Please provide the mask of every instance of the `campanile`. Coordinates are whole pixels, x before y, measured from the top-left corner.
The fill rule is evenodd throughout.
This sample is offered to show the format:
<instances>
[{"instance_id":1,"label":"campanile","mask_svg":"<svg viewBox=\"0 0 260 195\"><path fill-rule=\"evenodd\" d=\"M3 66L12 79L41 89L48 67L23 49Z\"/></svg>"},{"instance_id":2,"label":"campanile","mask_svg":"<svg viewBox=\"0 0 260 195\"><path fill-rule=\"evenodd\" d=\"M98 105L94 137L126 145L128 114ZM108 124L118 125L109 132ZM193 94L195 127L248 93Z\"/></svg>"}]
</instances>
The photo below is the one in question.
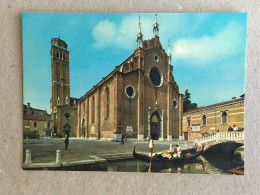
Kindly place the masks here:
<instances>
[{"instance_id":1,"label":"campanile","mask_svg":"<svg viewBox=\"0 0 260 195\"><path fill-rule=\"evenodd\" d=\"M67 111L70 106L70 87L69 64L69 52L67 49L67 44L62 40L58 38L53 38L51 41L51 59L52 81L52 96L50 104L50 109L53 117L54 125L54 133L59 134L64 134L64 127L68 122L66 124L66 120L64 120L64 114L67 113L71 113ZM69 125L66 125L67 129L71 129L67 127Z\"/></svg>"}]
</instances>

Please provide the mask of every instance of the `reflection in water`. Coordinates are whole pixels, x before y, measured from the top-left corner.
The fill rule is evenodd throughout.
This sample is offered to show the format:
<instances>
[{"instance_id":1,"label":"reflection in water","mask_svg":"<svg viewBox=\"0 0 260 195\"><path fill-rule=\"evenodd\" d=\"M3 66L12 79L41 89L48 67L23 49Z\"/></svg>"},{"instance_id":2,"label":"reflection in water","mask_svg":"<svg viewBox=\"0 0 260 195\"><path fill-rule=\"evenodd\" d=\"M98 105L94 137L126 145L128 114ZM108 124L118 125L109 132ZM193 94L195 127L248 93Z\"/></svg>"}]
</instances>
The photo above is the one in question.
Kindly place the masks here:
<instances>
[{"instance_id":1,"label":"reflection in water","mask_svg":"<svg viewBox=\"0 0 260 195\"><path fill-rule=\"evenodd\" d=\"M151 171L151 163L150 161L148 172L149 174Z\"/></svg>"},{"instance_id":2,"label":"reflection in water","mask_svg":"<svg viewBox=\"0 0 260 195\"><path fill-rule=\"evenodd\" d=\"M184 173L205 174L230 174L226 171L231 168L229 167L231 166L235 167L238 166L234 160L234 158L226 159L222 159L214 157L209 159L202 156L199 156L197 159L192 162L185 164L172 165L167 167L168 166L155 166L150 163L148 163L138 160L134 160L124 161L109 163L107 165L107 171L118 172L146 172L150 173L151 172L172 173Z\"/></svg>"}]
</instances>

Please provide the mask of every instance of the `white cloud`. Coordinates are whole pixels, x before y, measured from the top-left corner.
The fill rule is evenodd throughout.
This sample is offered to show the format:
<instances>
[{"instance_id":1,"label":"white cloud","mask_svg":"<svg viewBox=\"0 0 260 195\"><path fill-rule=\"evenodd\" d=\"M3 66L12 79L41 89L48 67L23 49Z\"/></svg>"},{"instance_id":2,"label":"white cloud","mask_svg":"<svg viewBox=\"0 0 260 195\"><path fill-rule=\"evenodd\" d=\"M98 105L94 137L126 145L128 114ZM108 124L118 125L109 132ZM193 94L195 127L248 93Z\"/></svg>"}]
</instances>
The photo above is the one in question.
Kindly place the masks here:
<instances>
[{"instance_id":1,"label":"white cloud","mask_svg":"<svg viewBox=\"0 0 260 195\"><path fill-rule=\"evenodd\" d=\"M92 33L95 40L94 46L99 47L105 47L113 45L115 45L122 48L132 48L135 46L136 42L136 35L138 31L138 17L136 16L131 16L123 18L123 19L119 25L117 25L107 20L100 21L93 29ZM153 22L152 18L147 18L143 17L145 18L141 18L141 25L142 33L144 37L144 40L152 37L152 26Z\"/></svg>"},{"instance_id":2,"label":"white cloud","mask_svg":"<svg viewBox=\"0 0 260 195\"><path fill-rule=\"evenodd\" d=\"M138 15L129 15L131 16L124 17L118 25L108 20L104 20L99 22L93 29L92 33L95 40L94 46L99 47L108 47L113 45L123 48L134 48L136 43L136 35L138 31ZM189 29L189 32L194 32L200 25L200 23L204 21L205 17L199 17L193 25L189 25L189 21L185 15L175 15L173 18L171 14L161 14L158 16L159 30L159 34L161 42L167 48L168 39L169 39L176 34L183 32L183 29ZM154 21L154 15L141 15L141 28L144 40L151 39L153 35L152 28Z\"/></svg>"},{"instance_id":3,"label":"white cloud","mask_svg":"<svg viewBox=\"0 0 260 195\"><path fill-rule=\"evenodd\" d=\"M198 64L198 63L203 64L210 62L210 61L222 59L226 57L232 56L236 54L241 50L241 46L243 38L243 28L239 23L235 22L231 22L231 23L214 35L210 36L205 35L205 36L198 38L188 38L179 40L174 43L173 58L178 59L190 59L193 63Z\"/></svg>"},{"instance_id":4,"label":"white cloud","mask_svg":"<svg viewBox=\"0 0 260 195\"><path fill-rule=\"evenodd\" d=\"M100 21L93 29L92 33L96 41L94 45L94 46L99 47L103 47L105 45L109 45L113 43L113 40L115 36L116 32L116 25L108 20L103 20L105 21Z\"/></svg>"}]
</instances>

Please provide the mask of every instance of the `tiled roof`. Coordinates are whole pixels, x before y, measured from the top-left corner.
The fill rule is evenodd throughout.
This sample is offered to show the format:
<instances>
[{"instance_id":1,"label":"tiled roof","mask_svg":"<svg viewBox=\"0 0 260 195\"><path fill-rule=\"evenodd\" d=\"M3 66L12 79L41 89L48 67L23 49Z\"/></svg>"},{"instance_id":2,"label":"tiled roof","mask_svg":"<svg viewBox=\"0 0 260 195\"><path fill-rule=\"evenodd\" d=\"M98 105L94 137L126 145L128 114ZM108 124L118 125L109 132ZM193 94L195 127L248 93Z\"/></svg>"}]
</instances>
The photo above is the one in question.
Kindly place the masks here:
<instances>
[{"instance_id":1,"label":"tiled roof","mask_svg":"<svg viewBox=\"0 0 260 195\"><path fill-rule=\"evenodd\" d=\"M134 53L130 56L123 62L118 66L116 66L114 70L107 75L107 76L102 78L102 79L99 83L95 85L87 92L79 99L79 103L80 102L85 99L85 97L92 93L93 91L97 89L97 87L101 85L109 79L117 72L119 72L119 70L118 70L120 66L122 66L125 62L129 61L129 59L133 57L135 53Z\"/></svg>"},{"instance_id":2,"label":"tiled roof","mask_svg":"<svg viewBox=\"0 0 260 195\"><path fill-rule=\"evenodd\" d=\"M45 110L34 108L30 106L30 109L34 111L39 111L47 113L47 111ZM23 108L27 108L28 110L28 106L24 104L23 103Z\"/></svg>"},{"instance_id":3,"label":"tiled roof","mask_svg":"<svg viewBox=\"0 0 260 195\"><path fill-rule=\"evenodd\" d=\"M23 116L24 120L34 120L43 121L47 121L49 120L43 117L30 115L24 115L24 118Z\"/></svg>"},{"instance_id":4,"label":"tiled roof","mask_svg":"<svg viewBox=\"0 0 260 195\"><path fill-rule=\"evenodd\" d=\"M198 108L190 110L189 110L186 112L182 114L186 114L194 112L198 112L202 110L209 109L211 108L220 106L232 103L238 102L244 100L245 98L243 95L242 98L231 100L219 103L206 106L202 106Z\"/></svg>"}]
</instances>

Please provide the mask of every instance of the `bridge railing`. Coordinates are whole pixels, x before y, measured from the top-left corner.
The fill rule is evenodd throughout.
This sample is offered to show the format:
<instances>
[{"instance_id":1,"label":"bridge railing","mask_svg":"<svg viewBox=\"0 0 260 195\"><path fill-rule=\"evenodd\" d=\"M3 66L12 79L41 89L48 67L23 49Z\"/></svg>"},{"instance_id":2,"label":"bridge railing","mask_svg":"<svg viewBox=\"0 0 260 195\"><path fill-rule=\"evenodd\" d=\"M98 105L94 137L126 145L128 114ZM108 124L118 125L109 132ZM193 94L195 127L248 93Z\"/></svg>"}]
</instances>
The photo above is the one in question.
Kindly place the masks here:
<instances>
[{"instance_id":1,"label":"bridge railing","mask_svg":"<svg viewBox=\"0 0 260 195\"><path fill-rule=\"evenodd\" d=\"M236 131L238 132L219 132L210 134L197 139L196 140L195 142L199 145L210 142L214 141L225 140L244 140L244 132L240 132Z\"/></svg>"},{"instance_id":2,"label":"bridge railing","mask_svg":"<svg viewBox=\"0 0 260 195\"><path fill-rule=\"evenodd\" d=\"M223 139L236 140L244 140L244 132L239 132L240 131L236 132L219 132L217 133L219 137L219 139Z\"/></svg>"},{"instance_id":3,"label":"bridge railing","mask_svg":"<svg viewBox=\"0 0 260 195\"><path fill-rule=\"evenodd\" d=\"M210 134L197 139L196 140L195 142L199 145L201 145L201 144L213 141L216 141L218 138L217 133L212 133Z\"/></svg>"}]
</instances>

